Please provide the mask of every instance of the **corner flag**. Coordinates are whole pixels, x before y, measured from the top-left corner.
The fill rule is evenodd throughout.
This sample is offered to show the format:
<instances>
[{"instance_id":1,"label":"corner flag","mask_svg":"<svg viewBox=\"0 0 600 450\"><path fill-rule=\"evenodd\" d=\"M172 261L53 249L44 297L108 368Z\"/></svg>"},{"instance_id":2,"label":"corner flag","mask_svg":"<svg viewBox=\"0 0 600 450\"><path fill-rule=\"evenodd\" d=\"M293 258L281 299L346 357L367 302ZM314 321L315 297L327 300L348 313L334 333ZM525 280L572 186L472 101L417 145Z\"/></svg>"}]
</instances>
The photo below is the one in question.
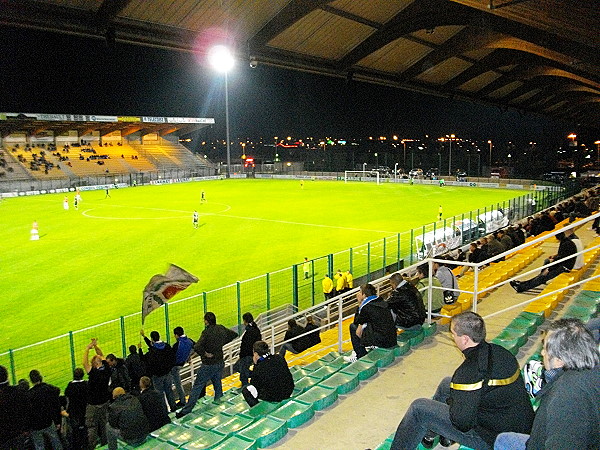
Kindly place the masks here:
<instances>
[{"instance_id":1,"label":"corner flag","mask_svg":"<svg viewBox=\"0 0 600 450\"><path fill-rule=\"evenodd\" d=\"M143 292L142 313L142 325L147 315L154 310L160 307L178 293L187 288L190 284L198 282L198 278L178 266L171 264L165 275L159 274L153 276L145 287Z\"/></svg>"}]
</instances>

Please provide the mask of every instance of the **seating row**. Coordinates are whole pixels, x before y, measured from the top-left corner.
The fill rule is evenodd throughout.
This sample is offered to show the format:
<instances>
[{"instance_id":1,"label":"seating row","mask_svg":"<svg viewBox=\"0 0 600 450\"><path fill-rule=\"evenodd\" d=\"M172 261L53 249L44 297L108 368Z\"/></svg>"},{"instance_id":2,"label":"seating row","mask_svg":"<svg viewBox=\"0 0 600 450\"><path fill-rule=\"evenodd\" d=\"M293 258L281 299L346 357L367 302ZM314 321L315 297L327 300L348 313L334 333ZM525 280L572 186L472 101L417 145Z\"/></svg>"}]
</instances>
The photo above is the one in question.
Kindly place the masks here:
<instances>
[{"instance_id":1,"label":"seating row","mask_svg":"<svg viewBox=\"0 0 600 450\"><path fill-rule=\"evenodd\" d=\"M419 330L398 334L398 346L393 349L374 349L356 362L349 363L344 360L344 354L336 351L330 351L307 365L295 365L290 368L295 382L295 387L291 398L278 403L262 402L250 409L237 388L227 390L219 404L212 403L212 397L207 397L198 403L191 413L151 433L151 437L136 449L178 448L185 449L250 449L263 448L274 444L287 434L288 429L298 427L310 420L317 411L321 411L333 405L340 395L347 395L357 388L360 382L366 380L376 374L378 370L391 364L395 359L409 351L411 347L419 345L427 337L433 334L437 329L435 324L425 325Z\"/></svg>"}]
</instances>

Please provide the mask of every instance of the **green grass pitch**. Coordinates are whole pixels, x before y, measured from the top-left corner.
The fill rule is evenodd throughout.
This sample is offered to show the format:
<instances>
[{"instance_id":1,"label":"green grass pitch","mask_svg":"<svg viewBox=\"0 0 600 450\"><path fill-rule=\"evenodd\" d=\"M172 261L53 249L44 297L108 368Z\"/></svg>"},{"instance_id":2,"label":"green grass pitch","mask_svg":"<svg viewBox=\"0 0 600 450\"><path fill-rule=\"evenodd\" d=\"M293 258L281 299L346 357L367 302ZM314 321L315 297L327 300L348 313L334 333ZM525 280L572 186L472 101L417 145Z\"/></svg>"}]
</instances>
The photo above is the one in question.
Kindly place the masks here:
<instances>
[{"instance_id":1,"label":"green grass pitch","mask_svg":"<svg viewBox=\"0 0 600 450\"><path fill-rule=\"evenodd\" d=\"M2 240L0 290L3 294L0 342L0 353L8 350L139 311L143 288L153 274L164 272L169 263L177 264L200 278L199 283L191 287L179 297L200 293L299 263L306 256L310 259L387 237L435 221L441 203L446 217L526 194L522 191L398 184L348 183L329 181L305 181L303 189L297 180L239 180L235 179L111 190L107 199L104 191L84 191L78 212L72 207L74 193L68 193L70 210L63 210L63 193L5 199L0 204L0 225ZM29 241L31 225L35 219L39 225L40 241ZM200 212L200 226L195 230L191 224L194 208ZM207 203L200 204L200 192L206 191Z\"/></svg>"}]
</instances>

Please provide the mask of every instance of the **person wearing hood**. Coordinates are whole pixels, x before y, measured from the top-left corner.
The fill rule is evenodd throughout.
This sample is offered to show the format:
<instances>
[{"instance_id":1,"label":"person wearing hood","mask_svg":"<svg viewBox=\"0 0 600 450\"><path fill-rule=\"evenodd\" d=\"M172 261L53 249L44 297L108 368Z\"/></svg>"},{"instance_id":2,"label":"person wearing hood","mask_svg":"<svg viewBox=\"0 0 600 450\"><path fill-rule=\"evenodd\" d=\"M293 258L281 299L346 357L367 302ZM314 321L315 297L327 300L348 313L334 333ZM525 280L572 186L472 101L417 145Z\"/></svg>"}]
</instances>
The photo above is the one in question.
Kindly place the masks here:
<instances>
[{"instance_id":1,"label":"person wearing hood","mask_svg":"<svg viewBox=\"0 0 600 450\"><path fill-rule=\"evenodd\" d=\"M151 376L153 384L156 390L163 393L172 412L176 412L176 407L174 395L172 388L173 380L171 373L175 360L171 346L161 340L158 331L152 331L150 334L151 340L146 337L142 329L140 333L148 347L148 352L144 354L144 359L146 363L147 370Z\"/></svg>"}]
</instances>

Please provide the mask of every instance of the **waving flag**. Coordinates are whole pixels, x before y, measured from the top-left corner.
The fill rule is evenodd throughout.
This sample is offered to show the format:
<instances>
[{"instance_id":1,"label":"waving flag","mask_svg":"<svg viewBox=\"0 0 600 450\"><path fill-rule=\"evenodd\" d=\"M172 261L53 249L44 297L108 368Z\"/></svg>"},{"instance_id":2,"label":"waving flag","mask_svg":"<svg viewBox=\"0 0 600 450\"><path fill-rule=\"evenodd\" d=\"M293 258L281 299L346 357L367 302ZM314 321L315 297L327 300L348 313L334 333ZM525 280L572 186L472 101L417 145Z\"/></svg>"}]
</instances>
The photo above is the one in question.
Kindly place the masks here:
<instances>
[{"instance_id":1,"label":"waving flag","mask_svg":"<svg viewBox=\"0 0 600 450\"><path fill-rule=\"evenodd\" d=\"M160 274L154 275L144 289L143 293L142 312L142 325L147 315L164 304L179 292L187 288L190 284L198 282L198 278L178 266L171 264L165 275Z\"/></svg>"}]
</instances>

